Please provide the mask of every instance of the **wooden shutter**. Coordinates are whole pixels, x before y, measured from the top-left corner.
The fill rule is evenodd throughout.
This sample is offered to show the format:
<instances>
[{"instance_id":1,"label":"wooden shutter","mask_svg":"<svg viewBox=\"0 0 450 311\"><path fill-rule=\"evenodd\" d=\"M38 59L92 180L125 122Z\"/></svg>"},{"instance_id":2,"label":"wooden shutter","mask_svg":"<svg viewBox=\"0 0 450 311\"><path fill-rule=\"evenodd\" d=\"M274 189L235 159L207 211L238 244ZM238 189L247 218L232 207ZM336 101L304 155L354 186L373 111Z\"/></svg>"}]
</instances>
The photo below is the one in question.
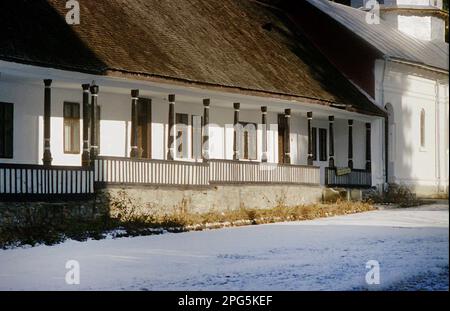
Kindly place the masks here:
<instances>
[{"instance_id":1,"label":"wooden shutter","mask_svg":"<svg viewBox=\"0 0 450 311\"><path fill-rule=\"evenodd\" d=\"M64 131L63 135L64 139L64 153L76 154L80 153L80 103L64 102Z\"/></svg>"},{"instance_id":2,"label":"wooden shutter","mask_svg":"<svg viewBox=\"0 0 450 311\"><path fill-rule=\"evenodd\" d=\"M14 121L13 104L11 103L0 103L0 158L13 158L13 125Z\"/></svg>"}]
</instances>

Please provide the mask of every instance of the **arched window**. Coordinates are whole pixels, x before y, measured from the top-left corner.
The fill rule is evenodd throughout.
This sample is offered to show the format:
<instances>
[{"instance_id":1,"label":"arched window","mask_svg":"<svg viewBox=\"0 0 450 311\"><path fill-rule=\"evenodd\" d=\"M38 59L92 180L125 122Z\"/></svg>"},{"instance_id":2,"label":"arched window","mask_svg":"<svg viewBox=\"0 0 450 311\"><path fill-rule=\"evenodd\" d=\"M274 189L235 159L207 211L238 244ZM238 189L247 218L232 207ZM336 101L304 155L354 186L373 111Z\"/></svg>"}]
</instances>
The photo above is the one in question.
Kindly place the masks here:
<instances>
[{"instance_id":1,"label":"arched window","mask_svg":"<svg viewBox=\"0 0 450 311\"><path fill-rule=\"evenodd\" d=\"M426 127L425 120L425 111L423 108L420 113L420 144L421 148L424 148L425 146L426 141L425 136L425 125Z\"/></svg>"}]
</instances>

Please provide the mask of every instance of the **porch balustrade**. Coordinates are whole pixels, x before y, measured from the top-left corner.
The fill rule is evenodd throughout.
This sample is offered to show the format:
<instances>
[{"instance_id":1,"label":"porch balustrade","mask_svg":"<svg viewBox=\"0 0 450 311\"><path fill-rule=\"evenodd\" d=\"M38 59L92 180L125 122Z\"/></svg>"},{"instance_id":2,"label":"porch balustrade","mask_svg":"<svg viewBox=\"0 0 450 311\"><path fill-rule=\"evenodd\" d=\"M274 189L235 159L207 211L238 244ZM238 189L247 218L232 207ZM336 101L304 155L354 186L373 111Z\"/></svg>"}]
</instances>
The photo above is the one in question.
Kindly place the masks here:
<instances>
[{"instance_id":1,"label":"porch balustrade","mask_svg":"<svg viewBox=\"0 0 450 311\"><path fill-rule=\"evenodd\" d=\"M325 185L331 187L347 187L370 188L372 184L371 172L369 170L357 169L351 169L350 173L345 172L344 174L340 175L337 168L331 168L327 167L325 170Z\"/></svg>"},{"instance_id":2,"label":"porch balustrade","mask_svg":"<svg viewBox=\"0 0 450 311\"><path fill-rule=\"evenodd\" d=\"M227 160L210 160L210 182L222 184L237 184L242 183L247 184L256 183L263 183L296 184L319 185L320 181L320 172L318 167L309 166L293 165L267 163L247 162L243 162Z\"/></svg>"},{"instance_id":3,"label":"porch balustrade","mask_svg":"<svg viewBox=\"0 0 450 311\"><path fill-rule=\"evenodd\" d=\"M320 173L318 167L249 162L244 162L228 160L210 160L204 163L124 158L99 156L95 162L95 182L100 185L113 184L137 184L160 185L177 185L206 186L211 184L270 183L320 185Z\"/></svg>"},{"instance_id":4,"label":"porch balustrade","mask_svg":"<svg viewBox=\"0 0 450 311\"><path fill-rule=\"evenodd\" d=\"M55 199L80 199L87 198L94 194L94 172L92 167L49 166L41 165L15 164L3 164L0 164L0 201L19 200L37 200L41 199L45 201Z\"/></svg>"},{"instance_id":5,"label":"porch balustrade","mask_svg":"<svg viewBox=\"0 0 450 311\"><path fill-rule=\"evenodd\" d=\"M95 180L98 185L115 184L172 185L178 185L205 186L209 184L209 168L208 164L202 163L191 162L139 159L134 159L128 158L99 156L95 161Z\"/></svg>"}]
</instances>

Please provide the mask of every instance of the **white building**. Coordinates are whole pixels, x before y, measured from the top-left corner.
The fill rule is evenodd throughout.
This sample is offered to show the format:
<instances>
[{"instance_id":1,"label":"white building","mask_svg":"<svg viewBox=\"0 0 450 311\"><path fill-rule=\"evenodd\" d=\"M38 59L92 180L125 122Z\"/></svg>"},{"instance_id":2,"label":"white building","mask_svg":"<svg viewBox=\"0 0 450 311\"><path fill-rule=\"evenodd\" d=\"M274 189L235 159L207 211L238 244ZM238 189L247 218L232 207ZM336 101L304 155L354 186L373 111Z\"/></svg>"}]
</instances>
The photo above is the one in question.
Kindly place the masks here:
<instances>
[{"instance_id":1,"label":"white building","mask_svg":"<svg viewBox=\"0 0 450 311\"><path fill-rule=\"evenodd\" d=\"M276 8L251 1L150 1L145 3L130 1L127 7L106 1L80 2L81 25L67 25L64 20L67 10L61 1L36 2L18 1L8 5L0 12L0 27L4 33L0 47L0 193L4 198L56 194L90 194L97 185L151 185L206 186L214 184L309 185L382 188L387 180L409 184L424 192L448 191L448 100L448 76L442 68L412 65L380 58L370 74L374 74L374 96L356 81L348 81L309 41L301 31ZM384 121L387 114L385 106L390 115L389 174L386 174ZM424 109L425 129L424 145L420 145L419 120ZM246 131L237 130L236 124L246 125Z\"/></svg>"},{"instance_id":2,"label":"white building","mask_svg":"<svg viewBox=\"0 0 450 311\"><path fill-rule=\"evenodd\" d=\"M297 10L300 25L315 44L346 76L370 95L380 107L384 107L388 112L387 132L386 168L383 173L390 183L404 184L412 188L418 195L432 195L438 193L448 193L449 131L448 111L449 107L448 56L448 44L444 41L445 22L448 18L448 13L442 10L442 1L417 1L413 0L391 1L380 1L380 24L371 24L367 22L370 7L365 7L363 1L350 1L354 8L323 0L308 0L300 6L304 11ZM323 18L322 27L325 31L316 31L308 26L307 14L312 18ZM334 40L320 40L328 36L338 38ZM334 30L342 26L349 32ZM342 47L341 41L346 41L347 45Z\"/></svg>"}]
</instances>

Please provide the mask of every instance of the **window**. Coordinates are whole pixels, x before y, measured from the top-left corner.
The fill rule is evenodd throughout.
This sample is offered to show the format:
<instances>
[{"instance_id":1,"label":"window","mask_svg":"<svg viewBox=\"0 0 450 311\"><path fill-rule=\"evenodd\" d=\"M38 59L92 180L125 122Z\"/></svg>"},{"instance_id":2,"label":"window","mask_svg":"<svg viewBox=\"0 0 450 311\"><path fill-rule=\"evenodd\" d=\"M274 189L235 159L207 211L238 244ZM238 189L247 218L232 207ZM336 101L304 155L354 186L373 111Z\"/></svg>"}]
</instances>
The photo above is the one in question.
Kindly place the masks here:
<instances>
[{"instance_id":1,"label":"window","mask_svg":"<svg viewBox=\"0 0 450 311\"><path fill-rule=\"evenodd\" d=\"M13 158L13 103L6 103L0 102L0 158Z\"/></svg>"},{"instance_id":2,"label":"window","mask_svg":"<svg viewBox=\"0 0 450 311\"><path fill-rule=\"evenodd\" d=\"M320 128L319 131L319 161L327 161L327 130L322 128Z\"/></svg>"},{"instance_id":3,"label":"window","mask_svg":"<svg viewBox=\"0 0 450 311\"><path fill-rule=\"evenodd\" d=\"M422 109L420 115L420 144L421 148L425 148L426 142L426 134L425 125L426 127L425 120L425 111L426 110Z\"/></svg>"},{"instance_id":4,"label":"window","mask_svg":"<svg viewBox=\"0 0 450 311\"><path fill-rule=\"evenodd\" d=\"M242 127L242 133L240 136L240 145L239 143L240 151L240 159L251 160L257 160L257 127L256 123L244 122L239 122Z\"/></svg>"},{"instance_id":5,"label":"window","mask_svg":"<svg viewBox=\"0 0 450 311\"><path fill-rule=\"evenodd\" d=\"M76 154L80 154L80 107L79 103L64 102L64 153Z\"/></svg>"},{"instance_id":6,"label":"window","mask_svg":"<svg viewBox=\"0 0 450 311\"><path fill-rule=\"evenodd\" d=\"M100 129L101 111L101 107L99 106L97 106L96 113L96 133L97 151L99 155L100 153L100 137L101 137L100 133Z\"/></svg>"},{"instance_id":7,"label":"window","mask_svg":"<svg viewBox=\"0 0 450 311\"><path fill-rule=\"evenodd\" d=\"M317 128L313 127L312 130L312 149L313 155L312 153L313 161L317 161Z\"/></svg>"},{"instance_id":8,"label":"window","mask_svg":"<svg viewBox=\"0 0 450 311\"><path fill-rule=\"evenodd\" d=\"M175 143L176 149L176 157L179 158L188 158L188 143L187 138L188 122L188 114L180 113L176 113L176 139Z\"/></svg>"},{"instance_id":9,"label":"window","mask_svg":"<svg viewBox=\"0 0 450 311\"><path fill-rule=\"evenodd\" d=\"M193 115L192 118L192 157L194 160L198 160L202 158L202 117L197 115Z\"/></svg>"}]
</instances>

